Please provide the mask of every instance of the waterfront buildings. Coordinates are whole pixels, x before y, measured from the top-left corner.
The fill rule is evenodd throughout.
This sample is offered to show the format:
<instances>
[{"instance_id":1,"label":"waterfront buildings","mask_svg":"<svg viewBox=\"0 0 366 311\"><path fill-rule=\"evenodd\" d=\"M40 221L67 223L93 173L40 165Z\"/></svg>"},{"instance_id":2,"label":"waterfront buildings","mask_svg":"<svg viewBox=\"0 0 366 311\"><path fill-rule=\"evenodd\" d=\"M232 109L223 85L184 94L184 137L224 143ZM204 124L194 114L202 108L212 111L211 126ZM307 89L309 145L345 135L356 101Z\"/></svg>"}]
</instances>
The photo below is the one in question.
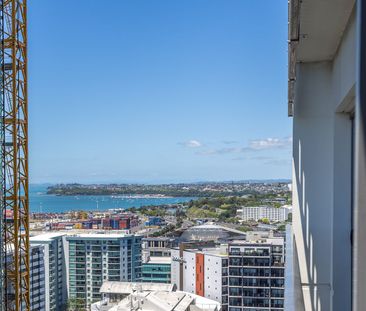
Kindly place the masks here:
<instances>
[{"instance_id":1,"label":"waterfront buildings","mask_svg":"<svg viewBox=\"0 0 366 311\"><path fill-rule=\"evenodd\" d=\"M220 311L221 308L219 303L215 301L190 293L180 291L176 291L174 286L166 284L146 283L139 283L105 282L101 288L101 292L103 296L103 300L95 303L91 306L91 311L128 311L133 310L140 311L204 311Z\"/></svg>"},{"instance_id":2,"label":"waterfront buildings","mask_svg":"<svg viewBox=\"0 0 366 311\"><path fill-rule=\"evenodd\" d=\"M252 220L257 221L263 219L267 219L271 222L283 222L287 220L288 216L292 209L290 206L283 206L278 208L269 206L255 206L251 207L242 207L237 210L237 215L240 219L244 221L248 221Z\"/></svg>"},{"instance_id":3,"label":"waterfront buildings","mask_svg":"<svg viewBox=\"0 0 366 311\"><path fill-rule=\"evenodd\" d=\"M79 234L66 236L67 246L68 282L69 298L78 299L84 302L86 307L90 307L91 303L100 300L101 296L99 291L101 286L104 281L141 281L141 237L127 234Z\"/></svg>"},{"instance_id":4,"label":"waterfront buildings","mask_svg":"<svg viewBox=\"0 0 366 311\"><path fill-rule=\"evenodd\" d=\"M290 0L289 11L289 114L293 116L293 209L295 292L296 310L315 310L336 311L351 310L358 311L365 310L366 302L366 270L365 266L366 250L366 228L365 223L366 215L365 130L366 118L365 77L366 43L360 40L365 40L366 18L365 1L346 0L332 1L309 0L305 1Z\"/></svg>"},{"instance_id":5,"label":"waterfront buildings","mask_svg":"<svg viewBox=\"0 0 366 311\"><path fill-rule=\"evenodd\" d=\"M65 248L65 234L61 233L47 233L36 236L30 238L31 245L42 245L43 249L42 256L42 263L45 273L44 280L46 285L45 288L45 311L57 311L62 309L67 303L67 271L65 253L64 246Z\"/></svg>"},{"instance_id":6,"label":"waterfront buildings","mask_svg":"<svg viewBox=\"0 0 366 311\"><path fill-rule=\"evenodd\" d=\"M172 283L176 285L178 289L206 297L222 303L222 310L239 311L258 309L284 310L284 284L285 254L284 239L271 237L263 238L258 235L253 234L244 241L232 241L219 247L193 247L181 245L179 249L172 249Z\"/></svg>"},{"instance_id":7,"label":"waterfront buildings","mask_svg":"<svg viewBox=\"0 0 366 311\"><path fill-rule=\"evenodd\" d=\"M72 215L68 215L69 219L54 220L46 225L47 230L83 230L95 230L99 229L106 230L123 230L128 233L132 230L138 226L139 222L138 216L132 214L126 213L115 213L110 212L105 214L100 217L100 213L97 213L89 215L86 212L84 216L87 219L78 219L78 216ZM33 218L34 217L41 217L41 215L34 214Z\"/></svg>"}]
</instances>

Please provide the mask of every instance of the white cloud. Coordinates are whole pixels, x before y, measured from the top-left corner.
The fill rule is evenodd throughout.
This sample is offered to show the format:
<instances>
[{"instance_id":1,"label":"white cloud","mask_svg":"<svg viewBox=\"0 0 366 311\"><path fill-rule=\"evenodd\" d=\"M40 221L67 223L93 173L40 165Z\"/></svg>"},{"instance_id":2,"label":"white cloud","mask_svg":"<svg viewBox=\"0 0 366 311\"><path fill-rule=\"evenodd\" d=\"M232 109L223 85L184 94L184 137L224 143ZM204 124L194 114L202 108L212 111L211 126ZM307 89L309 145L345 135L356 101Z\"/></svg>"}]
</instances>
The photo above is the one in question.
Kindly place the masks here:
<instances>
[{"instance_id":1,"label":"white cloud","mask_svg":"<svg viewBox=\"0 0 366 311\"><path fill-rule=\"evenodd\" d=\"M292 143L292 139L293 138L290 137L286 138L269 138L263 139L251 140L249 143L249 149L255 150L274 149L280 149L289 147Z\"/></svg>"},{"instance_id":2,"label":"white cloud","mask_svg":"<svg viewBox=\"0 0 366 311\"><path fill-rule=\"evenodd\" d=\"M202 146L202 143L197 140L190 140L185 142L179 143L182 145L186 147L193 148L197 148Z\"/></svg>"},{"instance_id":3,"label":"white cloud","mask_svg":"<svg viewBox=\"0 0 366 311\"><path fill-rule=\"evenodd\" d=\"M239 141L231 140L225 140L221 142L226 145L237 144L238 142Z\"/></svg>"},{"instance_id":4,"label":"white cloud","mask_svg":"<svg viewBox=\"0 0 366 311\"><path fill-rule=\"evenodd\" d=\"M202 155L211 155L224 154L235 153L239 153L241 150L241 148L222 148L218 149L210 149L204 150L197 152L197 154Z\"/></svg>"},{"instance_id":5,"label":"white cloud","mask_svg":"<svg viewBox=\"0 0 366 311\"><path fill-rule=\"evenodd\" d=\"M265 164L273 166L290 166L291 164L291 160L289 159L271 159L273 160L269 160L265 162Z\"/></svg>"},{"instance_id":6,"label":"white cloud","mask_svg":"<svg viewBox=\"0 0 366 311\"><path fill-rule=\"evenodd\" d=\"M242 154L265 150L281 149L285 149L290 147L292 143L292 137L288 137L286 138L270 138L250 140L247 146L243 147L234 147L226 148L228 147L202 150L196 153L202 155L212 155L235 154Z\"/></svg>"}]
</instances>

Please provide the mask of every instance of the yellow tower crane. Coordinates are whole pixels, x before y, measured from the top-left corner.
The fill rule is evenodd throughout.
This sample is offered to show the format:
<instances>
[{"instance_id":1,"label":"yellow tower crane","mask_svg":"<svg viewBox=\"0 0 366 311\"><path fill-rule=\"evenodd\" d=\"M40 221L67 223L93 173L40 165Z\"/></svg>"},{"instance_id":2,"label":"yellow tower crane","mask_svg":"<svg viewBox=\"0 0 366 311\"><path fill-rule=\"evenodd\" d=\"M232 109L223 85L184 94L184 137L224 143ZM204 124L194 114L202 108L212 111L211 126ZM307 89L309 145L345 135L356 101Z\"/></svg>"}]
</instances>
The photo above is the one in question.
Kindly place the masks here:
<instances>
[{"instance_id":1,"label":"yellow tower crane","mask_svg":"<svg viewBox=\"0 0 366 311\"><path fill-rule=\"evenodd\" d=\"M2 282L0 286L2 301L1 310L30 311L30 257L29 234L29 205L28 182L28 121L27 98L27 11L26 0L0 0L0 26L1 40L0 59L1 65L0 92L1 128L0 132L1 148L1 170L0 187L1 195L0 202L2 215L1 220L1 274Z\"/></svg>"}]
</instances>

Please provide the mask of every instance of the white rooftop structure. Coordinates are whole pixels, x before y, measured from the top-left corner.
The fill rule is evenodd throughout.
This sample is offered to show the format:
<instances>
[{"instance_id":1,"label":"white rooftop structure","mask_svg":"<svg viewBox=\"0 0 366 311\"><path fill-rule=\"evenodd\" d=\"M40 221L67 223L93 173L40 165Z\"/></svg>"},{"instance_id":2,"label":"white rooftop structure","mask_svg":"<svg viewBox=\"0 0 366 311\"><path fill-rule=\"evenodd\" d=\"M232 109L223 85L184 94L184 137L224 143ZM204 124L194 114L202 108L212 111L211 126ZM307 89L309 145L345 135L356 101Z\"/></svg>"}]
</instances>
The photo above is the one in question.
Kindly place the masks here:
<instances>
[{"instance_id":1,"label":"white rooftop structure","mask_svg":"<svg viewBox=\"0 0 366 311\"><path fill-rule=\"evenodd\" d=\"M147 263L152 264L171 264L171 257L154 256L150 256L147 262Z\"/></svg>"},{"instance_id":2,"label":"white rooftop structure","mask_svg":"<svg viewBox=\"0 0 366 311\"><path fill-rule=\"evenodd\" d=\"M138 287L140 291L163 291L172 292L175 286L171 284L159 283L139 283L125 282L111 281L107 281L102 284L100 289L100 293L107 294L132 294Z\"/></svg>"},{"instance_id":3,"label":"white rooftop structure","mask_svg":"<svg viewBox=\"0 0 366 311\"><path fill-rule=\"evenodd\" d=\"M52 239L60 237L65 236L65 233L55 232L51 232L53 233L45 233L33 236L30 237L30 241L33 242L42 242L51 241Z\"/></svg>"},{"instance_id":4,"label":"white rooftop structure","mask_svg":"<svg viewBox=\"0 0 366 311\"><path fill-rule=\"evenodd\" d=\"M221 304L215 301L193 294L180 291L175 291L173 285L156 283L138 283L116 282L104 282L100 291L106 294L104 300L94 303L91 307L91 311L171 311L221 311ZM128 293L128 295L117 301L115 293Z\"/></svg>"},{"instance_id":5,"label":"white rooftop structure","mask_svg":"<svg viewBox=\"0 0 366 311\"><path fill-rule=\"evenodd\" d=\"M104 239L102 238L113 239L113 238L117 239L122 237L133 236L133 234L117 233L106 233L102 232L94 233L82 233L84 234L76 233L72 234L72 232L69 233L68 236L73 237L75 237L83 239Z\"/></svg>"},{"instance_id":6,"label":"white rooftop structure","mask_svg":"<svg viewBox=\"0 0 366 311\"><path fill-rule=\"evenodd\" d=\"M220 239L224 240L232 237L233 236L245 236L245 233L239 230L232 228L224 226L211 223L205 223L207 224L199 225L191 227L184 231L180 238L184 241L216 241Z\"/></svg>"}]
</instances>

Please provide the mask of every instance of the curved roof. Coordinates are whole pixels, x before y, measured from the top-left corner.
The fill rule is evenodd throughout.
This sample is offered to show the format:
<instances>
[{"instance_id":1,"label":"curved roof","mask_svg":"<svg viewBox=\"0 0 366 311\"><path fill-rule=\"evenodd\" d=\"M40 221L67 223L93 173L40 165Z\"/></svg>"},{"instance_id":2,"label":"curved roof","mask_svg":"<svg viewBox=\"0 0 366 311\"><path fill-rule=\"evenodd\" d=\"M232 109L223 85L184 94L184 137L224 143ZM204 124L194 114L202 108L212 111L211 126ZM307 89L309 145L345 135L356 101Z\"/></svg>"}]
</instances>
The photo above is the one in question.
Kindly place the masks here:
<instances>
[{"instance_id":1,"label":"curved roof","mask_svg":"<svg viewBox=\"0 0 366 311\"><path fill-rule=\"evenodd\" d=\"M241 231L231 228L226 227L210 223L209 224L205 224L191 227L184 231L180 238L184 241L211 241L227 239L235 235L245 235L245 233Z\"/></svg>"}]
</instances>

